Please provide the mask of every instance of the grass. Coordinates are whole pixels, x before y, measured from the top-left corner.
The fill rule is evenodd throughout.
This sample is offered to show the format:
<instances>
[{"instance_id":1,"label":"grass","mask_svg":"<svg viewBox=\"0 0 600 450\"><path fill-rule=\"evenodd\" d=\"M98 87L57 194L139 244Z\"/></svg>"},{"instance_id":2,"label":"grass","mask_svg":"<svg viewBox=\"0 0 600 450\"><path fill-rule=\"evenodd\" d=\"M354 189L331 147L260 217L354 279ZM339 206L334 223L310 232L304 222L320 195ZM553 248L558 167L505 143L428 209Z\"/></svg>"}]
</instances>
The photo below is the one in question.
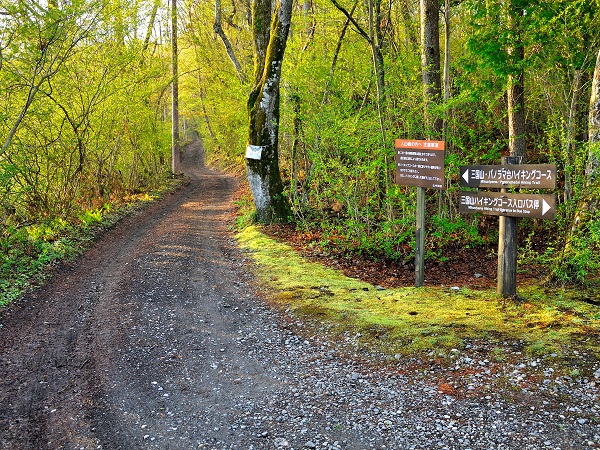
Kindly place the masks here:
<instances>
[{"instance_id":1,"label":"grass","mask_svg":"<svg viewBox=\"0 0 600 450\"><path fill-rule=\"evenodd\" d=\"M413 355L434 351L448 353L454 349L460 349L473 341L484 340L489 343L490 355L497 360L508 357L495 343L515 342L527 353L538 355L568 356L574 348L590 354L594 359L600 358L600 308L571 298L580 298L579 291L552 290L534 286L519 286L523 301L502 300L494 292L463 289L456 291L441 287L382 289L346 276L334 270L303 259L291 247L267 237L255 226L249 226L239 232L236 237L242 248L253 256L258 277L274 292L274 302L283 309L330 325L334 332L343 333L349 330L361 336L362 343L390 355Z\"/></svg>"}]
</instances>

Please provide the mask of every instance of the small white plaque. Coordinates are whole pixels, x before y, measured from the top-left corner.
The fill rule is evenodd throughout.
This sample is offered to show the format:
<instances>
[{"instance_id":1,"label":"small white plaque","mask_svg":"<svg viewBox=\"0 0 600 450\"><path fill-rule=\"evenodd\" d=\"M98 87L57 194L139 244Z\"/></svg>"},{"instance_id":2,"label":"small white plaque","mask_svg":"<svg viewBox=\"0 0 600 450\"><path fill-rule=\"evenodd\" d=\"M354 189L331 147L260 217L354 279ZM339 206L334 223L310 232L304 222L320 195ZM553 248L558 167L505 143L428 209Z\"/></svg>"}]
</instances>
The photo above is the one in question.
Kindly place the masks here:
<instances>
[{"instance_id":1,"label":"small white plaque","mask_svg":"<svg viewBox=\"0 0 600 450\"><path fill-rule=\"evenodd\" d=\"M251 159L260 160L261 158L263 146L249 145L248 144L246 151L246 157L247 159Z\"/></svg>"}]
</instances>

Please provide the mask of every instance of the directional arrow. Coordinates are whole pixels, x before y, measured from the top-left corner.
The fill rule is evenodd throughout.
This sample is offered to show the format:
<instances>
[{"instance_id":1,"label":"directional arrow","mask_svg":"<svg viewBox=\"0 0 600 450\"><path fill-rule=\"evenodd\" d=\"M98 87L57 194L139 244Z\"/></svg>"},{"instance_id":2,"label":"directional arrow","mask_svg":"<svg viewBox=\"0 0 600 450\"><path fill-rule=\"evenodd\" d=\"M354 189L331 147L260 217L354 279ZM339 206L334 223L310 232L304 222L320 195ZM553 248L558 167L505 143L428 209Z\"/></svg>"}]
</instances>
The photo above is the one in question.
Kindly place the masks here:
<instances>
[{"instance_id":1,"label":"directional arrow","mask_svg":"<svg viewBox=\"0 0 600 450\"><path fill-rule=\"evenodd\" d=\"M469 170L468 167L462 175L463 180L464 179L467 184L469 183Z\"/></svg>"},{"instance_id":2,"label":"directional arrow","mask_svg":"<svg viewBox=\"0 0 600 450\"><path fill-rule=\"evenodd\" d=\"M552 207L544 200L542 200L542 216L546 214Z\"/></svg>"}]
</instances>

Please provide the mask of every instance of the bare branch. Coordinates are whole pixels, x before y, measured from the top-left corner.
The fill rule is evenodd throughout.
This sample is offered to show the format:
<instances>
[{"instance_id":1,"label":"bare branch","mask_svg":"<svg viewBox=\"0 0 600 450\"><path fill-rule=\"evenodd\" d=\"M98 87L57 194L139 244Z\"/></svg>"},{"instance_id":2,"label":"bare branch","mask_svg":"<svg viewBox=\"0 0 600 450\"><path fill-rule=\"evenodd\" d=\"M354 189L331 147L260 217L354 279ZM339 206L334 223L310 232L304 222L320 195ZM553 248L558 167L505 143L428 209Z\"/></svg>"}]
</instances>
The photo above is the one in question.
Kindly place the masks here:
<instances>
[{"instance_id":1,"label":"bare branch","mask_svg":"<svg viewBox=\"0 0 600 450\"><path fill-rule=\"evenodd\" d=\"M371 38L369 36L356 21L353 17L351 13L350 13L335 0L331 0L334 6L345 15L350 22L354 25L360 35L370 43L372 42Z\"/></svg>"},{"instance_id":2,"label":"bare branch","mask_svg":"<svg viewBox=\"0 0 600 450\"><path fill-rule=\"evenodd\" d=\"M347 18L343 26L333 55L332 64L330 70L329 76L326 83L322 98L321 105L324 105L327 99L330 85L333 78L342 44L344 38L349 24L351 19ZM353 14L358 4L358 0L356 0L349 15Z\"/></svg>"},{"instance_id":3,"label":"bare branch","mask_svg":"<svg viewBox=\"0 0 600 450\"><path fill-rule=\"evenodd\" d=\"M221 24L222 19L221 12L221 5L220 0L216 0L215 7L215 20L213 26L215 32L221 39L226 49L227 53L235 68L241 83L244 84L247 82L245 74L243 73L241 65L236 57L231 44L224 31Z\"/></svg>"}]
</instances>

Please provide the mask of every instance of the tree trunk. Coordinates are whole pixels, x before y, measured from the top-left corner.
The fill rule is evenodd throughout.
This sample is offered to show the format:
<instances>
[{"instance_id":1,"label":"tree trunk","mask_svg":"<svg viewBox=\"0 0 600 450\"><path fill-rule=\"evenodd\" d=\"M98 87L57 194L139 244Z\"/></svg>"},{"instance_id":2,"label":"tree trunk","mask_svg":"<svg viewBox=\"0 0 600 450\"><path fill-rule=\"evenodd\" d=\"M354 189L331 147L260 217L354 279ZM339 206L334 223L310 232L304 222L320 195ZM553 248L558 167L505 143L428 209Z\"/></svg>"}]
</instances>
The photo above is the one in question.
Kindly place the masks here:
<instances>
[{"instance_id":1,"label":"tree trunk","mask_svg":"<svg viewBox=\"0 0 600 450\"><path fill-rule=\"evenodd\" d=\"M171 20L172 22L172 73L173 80L172 81L172 170L173 174L179 174L181 171L179 143L179 111L178 92L179 88L178 83L178 47L177 42L178 38L177 33L177 0L172 0Z\"/></svg>"},{"instance_id":2,"label":"tree trunk","mask_svg":"<svg viewBox=\"0 0 600 450\"><path fill-rule=\"evenodd\" d=\"M576 150L576 139L579 99L579 94L581 89L582 73L581 69L576 69L574 73L570 107L568 112L567 121L565 128L564 148L565 166L565 177L564 200L566 202L570 201L572 197L572 187L573 165L571 155L574 155Z\"/></svg>"},{"instance_id":3,"label":"tree trunk","mask_svg":"<svg viewBox=\"0 0 600 450\"><path fill-rule=\"evenodd\" d=\"M202 81L199 72L197 76L198 84L198 95L200 102L201 107L203 116L207 127L207 131L208 131L211 138L214 142L216 147L219 147L217 137L211 125L204 101L204 94L202 90Z\"/></svg>"},{"instance_id":4,"label":"tree trunk","mask_svg":"<svg viewBox=\"0 0 600 450\"><path fill-rule=\"evenodd\" d=\"M385 85L385 71L383 55L381 50L383 43L383 36L381 28L382 17L381 12L381 0L369 0L367 5L369 16L369 42L371 49L372 56L376 80L377 92L377 103L380 126L382 137L382 141L386 143L385 122L386 87Z\"/></svg>"},{"instance_id":5,"label":"tree trunk","mask_svg":"<svg viewBox=\"0 0 600 450\"><path fill-rule=\"evenodd\" d=\"M592 89L590 101L589 122L589 141L588 160L586 168L586 179L588 186L597 185L600 181L600 93L600 50L597 57L597 59L592 84ZM597 203L598 199L594 202Z\"/></svg>"},{"instance_id":6,"label":"tree trunk","mask_svg":"<svg viewBox=\"0 0 600 450\"><path fill-rule=\"evenodd\" d=\"M507 97L508 107L509 145L510 156L515 157L520 164L525 163L526 159L525 124L524 79L524 75L522 67L522 63L524 59L524 49L521 38L520 26L519 22L523 12L519 9L512 6L508 13L510 25L514 36L514 40L507 52L512 56L512 63L511 72L508 77ZM513 67L519 67L515 71Z\"/></svg>"},{"instance_id":7,"label":"tree trunk","mask_svg":"<svg viewBox=\"0 0 600 450\"><path fill-rule=\"evenodd\" d=\"M571 236L580 228L589 221L600 208L600 98L600 50L597 59L592 84L589 114L588 133L589 137L588 142L588 159L585 174L586 181L582 198L578 206L571 232ZM569 237L566 247L567 252L571 239Z\"/></svg>"},{"instance_id":8,"label":"tree trunk","mask_svg":"<svg viewBox=\"0 0 600 450\"><path fill-rule=\"evenodd\" d=\"M432 111L439 103L441 99L440 48L439 41L439 5L438 0L421 0L421 33L422 55L422 75L424 91L426 132L427 138L439 138L442 130L442 120L440 116Z\"/></svg>"},{"instance_id":9,"label":"tree trunk","mask_svg":"<svg viewBox=\"0 0 600 450\"><path fill-rule=\"evenodd\" d=\"M267 0L255 0L253 6L254 70L254 86L249 96L248 104L249 122L249 146L246 156L249 183L251 188L256 209L256 217L259 222L264 223L280 222L289 220L290 210L288 201L283 192L283 187L278 164L278 145L280 86L281 70L291 21L292 7L292 0L281 0L275 7L272 14L271 2Z\"/></svg>"},{"instance_id":10,"label":"tree trunk","mask_svg":"<svg viewBox=\"0 0 600 450\"><path fill-rule=\"evenodd\" d=\"M443 75L444 97L444 105L446 105L444 113L443 136L443 140L447 141L448 128L449 114L449 110L447 106L450 98L451 83L450 78L450 59L451 55L450 48L450 35L451 31L450 14L450 0L445 0L444 9L444 40L445 44L444 49L444 68Z\"/></svg>"}]
</instances>

